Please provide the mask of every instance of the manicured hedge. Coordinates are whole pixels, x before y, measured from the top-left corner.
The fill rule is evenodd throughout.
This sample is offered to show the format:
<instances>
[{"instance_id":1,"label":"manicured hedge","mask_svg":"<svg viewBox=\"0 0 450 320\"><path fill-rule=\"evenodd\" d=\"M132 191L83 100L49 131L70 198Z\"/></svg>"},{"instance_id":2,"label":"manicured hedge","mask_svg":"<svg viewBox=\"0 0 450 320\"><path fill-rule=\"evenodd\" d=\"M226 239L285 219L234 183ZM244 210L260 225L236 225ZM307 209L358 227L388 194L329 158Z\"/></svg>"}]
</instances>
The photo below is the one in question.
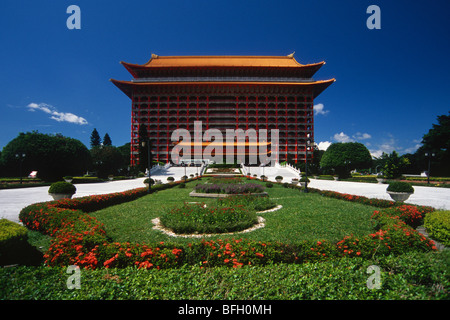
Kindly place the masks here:
<instances>
[{"instance_id":1,"label":"manicured hedge","mask_svg":"<svg viewBox=\"0 0 450 320\"><path fill-rule=\"evenodd\" d=\"M17 248L23 246L23 244L27 242L27 232L28 232L26 228L14 222L10 221L6 219L0 219L0 265L4 265L6 264L13 263L13 257Z\"/></svg>"},{"instance_id":2,"label":"manicured hedge","mask_svg":"<svg viewBox=\"0 0 450 320\"><path fill-rule=\"evenodd\" d=\"M0 219L0 266L20 263L21 264L30 264L34 263L37 257L36 252L28 243L28 230L19 224L5 219Z\"/></svg>"},{"instance_id":3,"label":"manicured hedge","mask_svg":"<svg viewBox=\"0 0 450 320\"><path fill-rule=\"evenodd\" d=\"M450 211L436 211L427 215L424 220L424 225L427 231L432 238L446 246L450 246Z\"/></svg>"},{"instance_id":4,"label":"manicured hedge","mask_svg":"<svg viewBox=\"0 0 450 320\"><path fill-rule=\"evenodd\" d=\"M322 195L323 196L329 197L342 200L361 203L361 204L384 208L392 207L398 205L394 201L372 198L336 192L334 191L321 190L308 187L309 192L314 192ZM295 187L298 188L300 187Z\"/></svg>"},{"instance_id":5,"label":"manicured hedge","mask_svg":"<svg viewBox=\"0 0 450 320\"><path fill-rule=\"evenodd\" d=\"M97 300L139 300L143 299L160 300L326 300L334 299L347 300L448 300L448 288L450 284L448 273L448 252L436 253L408 253L404 255L373 260L358 258L345 258L321 262L297 265L278 264L236 269L224 267L201 269L197 266L186 266L177 269L149 270L134 268L99 270L81 270L80 289L68 290L66 283L70 274L66 274L66 268L29 268L25 267L9 268L0 268L0 300L28 300L68 299ZM367 270L370 265L380 266L381 289L368 289L367 284L369 276ZM280 315L282 309L272 307L272 314ZM171 313L176 317L177 308L172 308L167 314ZM185 302L180 301L178 306L184 306ZM349 305L343 305L348 309Z\"/></svg>"}]
</instances>

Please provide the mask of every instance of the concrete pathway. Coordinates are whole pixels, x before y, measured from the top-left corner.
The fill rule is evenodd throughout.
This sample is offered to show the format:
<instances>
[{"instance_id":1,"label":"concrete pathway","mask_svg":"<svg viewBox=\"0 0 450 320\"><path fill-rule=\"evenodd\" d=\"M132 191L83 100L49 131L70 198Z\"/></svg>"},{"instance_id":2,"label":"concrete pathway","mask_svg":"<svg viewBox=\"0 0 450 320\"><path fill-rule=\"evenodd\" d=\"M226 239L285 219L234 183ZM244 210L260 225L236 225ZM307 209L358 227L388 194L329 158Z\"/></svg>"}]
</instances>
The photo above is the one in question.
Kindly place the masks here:
<instances>
[{"instance_id":1,"label":"concrete pathway","mask_svg":"<svg viewBox=\"0 0 450 320\"><path fill-rule=\"evenodd\" d=\"M49 201L53 199L48 194L48 186L42 187L0 190L0 218L5 218L16 222L20 222L18 216L22 208L34 203ZM309 186L316 189L327 190L375 198L390 200L389 196L386 192L387 185L369 183L347 182L323 180L311 179ZM82 184L76 184L77 192L73 197L79 197L91 195L119 192L141 187L144 187L143 182L145 178L137 178L137 179L106 182L102 183ZM437 209L450 210L450 188L415 187L415 192L407 201L407 203L432 206ZM265 167L264 169L257 167L251 167L250 174L257 174L259 178L263 174L267 176L270 181L275 181L275 176L280 175L284 177L283 182L290 182L292 178L299 178L295 172L288 168ZM152 178L160 180L165 184L167 181L167 177L171 176L178 180L185 175L185 168L187 176L197 173L197 167L172 167L166 170L162 170L152 173Z\"/></svg>"},{"instance_id":2,"label":"concrete pathway","mask_svg":"<svg viewBox=\"0 0 450 320\"><path fill-rule=\"evenodd\" d=\"M54 199L48 193L48 186L34 187L12 189L0 190L0 218L5 218L15 222L19 222L19 214L22 208L34 203L50 201ZM104 194L124 191L142 187L146 187L143 182L146 178L139 178L128 180L111 181L100 183L90 183L76 184L77 191L73 198L93 195ZM172 176L176 180L180 180L185 174L184 168L178 167L173 167L165 171L161 170L156 172L150 176L154 179L158 179L165 183L167 182L167 177ZM197 172L197 167L187 167L186 171L187 177Z\"/></svg>"}]
</instances>

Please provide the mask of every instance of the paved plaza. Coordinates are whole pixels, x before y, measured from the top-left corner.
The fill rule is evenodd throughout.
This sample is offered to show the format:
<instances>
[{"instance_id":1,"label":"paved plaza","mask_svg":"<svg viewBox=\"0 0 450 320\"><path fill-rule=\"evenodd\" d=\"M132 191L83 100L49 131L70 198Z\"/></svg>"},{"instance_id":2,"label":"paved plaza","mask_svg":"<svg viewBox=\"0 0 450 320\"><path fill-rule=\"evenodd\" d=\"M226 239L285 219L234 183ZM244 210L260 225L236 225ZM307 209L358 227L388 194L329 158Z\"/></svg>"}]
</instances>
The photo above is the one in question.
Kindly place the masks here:
<instances>
[{"instance_id":1,"label":"paved plaza","mask_svg":"<svg viewBox=\"0 0 450 320\"><path fill-rule=\"evenodd\" d=\"M0 190L0 218L5 218L19 223L19 214L22 208L34 203L49 201L53 199L48 194L48 186L40 187ZM312 179L308 187L324 190L327 190L375 198L390 200L389 196L386 192L387 185L381 184L335 181ZM444 188L426 187L414 186L415 192L406 202L418 205L427 205L439 209L450 210L450 188ZM145 178L137 178L137 179L113 181L101 183L76 184L77 191L74 197L78 197L124 191L144 186L143 182ZM275 177L279 175L284 177L283 182L290 182L292 178L298 178L298 174L288 168L276 167L253 167L249 169L250 174L266 175L270 181L275 181ZM167 169L160 169L152 174L152 178L160 180L165 184L167 181L167 177L172 176L176 180L180 180L185 174L185 169L187 177L197 173L200 168L194 167L171 167Z\"/></svg>"}]
</instances>

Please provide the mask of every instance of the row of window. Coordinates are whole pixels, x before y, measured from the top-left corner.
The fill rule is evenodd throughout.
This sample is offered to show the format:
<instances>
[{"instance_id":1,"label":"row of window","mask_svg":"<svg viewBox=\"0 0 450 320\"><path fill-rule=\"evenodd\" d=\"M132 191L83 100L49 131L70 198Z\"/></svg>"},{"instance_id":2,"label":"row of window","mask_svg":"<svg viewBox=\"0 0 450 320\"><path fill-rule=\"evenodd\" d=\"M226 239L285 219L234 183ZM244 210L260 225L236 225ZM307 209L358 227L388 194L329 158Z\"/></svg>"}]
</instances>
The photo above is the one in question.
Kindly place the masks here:
<instances>
[{"instance_id":1,"label":"row of window","mask_svg":"<svg viewBox=\"0 0 450 320\"><path fill-rule=\"evenodd\" d=\"M275 95L267 96L225 96L227 95L221 96L179 96L175 95L171 96L158 96L154 95L150 96L142 95L136 95L133 97L133 101L138 102L163 102L161 101L170 102L181 102L206 101L213 102L222 101L233 102L240 101L238 102L254 101L285 102L293 102L297 101L299 102L308 101L312 103L313 99L312 95L296 96Z\"/></svg>"}]
</instances>

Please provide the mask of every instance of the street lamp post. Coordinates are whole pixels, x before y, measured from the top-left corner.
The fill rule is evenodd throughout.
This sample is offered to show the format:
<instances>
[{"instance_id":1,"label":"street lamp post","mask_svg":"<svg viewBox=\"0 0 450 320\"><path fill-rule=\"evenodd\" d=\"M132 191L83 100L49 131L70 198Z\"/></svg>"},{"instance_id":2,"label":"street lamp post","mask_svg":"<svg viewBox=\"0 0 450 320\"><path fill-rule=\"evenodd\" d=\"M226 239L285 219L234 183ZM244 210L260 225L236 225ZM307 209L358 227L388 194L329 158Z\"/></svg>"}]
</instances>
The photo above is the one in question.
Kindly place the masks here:
<instances>
[{"instance_id":1,"label":"street lamp post","mask_svg":"<svg viewBox=\"0 0 450 320\"><path fill-rule=\"evenodd\" d=\"M15 155L16 159L18 159L20 161L19 164L19 170L20 180L20 184L22 184L22 167L24 159L26 155L27 154L23 153L21 154L17 154Z\"/></svg>"},{"instance_id":2,"label":"street lamp post","mask_svg":"<svg viewBox=\"0 0 450 320\"><path fill-rule=\"evenodd\" d=\"M146 141L142 141L142 147L143 147L147 146L148 166L148 194L150 193L151 185L151 167L150 150L150 140L148 137Z\"/></svg>"},{"instance_id":3,"label":"street lamp post","mask_svg":"<svg viewBox=\"0 0 450 320\"><path fill-rule=\"evenodd\" d=\"M348 169L348 165L352 163L351 162L350 160L346 160L344 161L345 165L345 174L347 174Z\"/></svg>"},{"instance_id":4,"label":"street lamp post","mask_svg":"<svg viewBox=\"0 0 450 320\"><path fill-rule=\"evenodd\" d=\"M431 161L431 157L434 157L435 155L435 153L427 152L426 151L425 156L428 157L428 164L427 179L427 183L429 186L430 182L430 177Z\"/></svg>"},{"instance_id":5,"label":"street lamp post","mask_svg":"<svg viewBox=\"0 0 450 320\"><path fill-rule=\"evenodd\" d=\"M311 143L310 135L308 132L307 136L305 152L305 188L304 192L307 193L308 193L308 151L310 147L310 141Z\"/></svg>"}]
</instances>

